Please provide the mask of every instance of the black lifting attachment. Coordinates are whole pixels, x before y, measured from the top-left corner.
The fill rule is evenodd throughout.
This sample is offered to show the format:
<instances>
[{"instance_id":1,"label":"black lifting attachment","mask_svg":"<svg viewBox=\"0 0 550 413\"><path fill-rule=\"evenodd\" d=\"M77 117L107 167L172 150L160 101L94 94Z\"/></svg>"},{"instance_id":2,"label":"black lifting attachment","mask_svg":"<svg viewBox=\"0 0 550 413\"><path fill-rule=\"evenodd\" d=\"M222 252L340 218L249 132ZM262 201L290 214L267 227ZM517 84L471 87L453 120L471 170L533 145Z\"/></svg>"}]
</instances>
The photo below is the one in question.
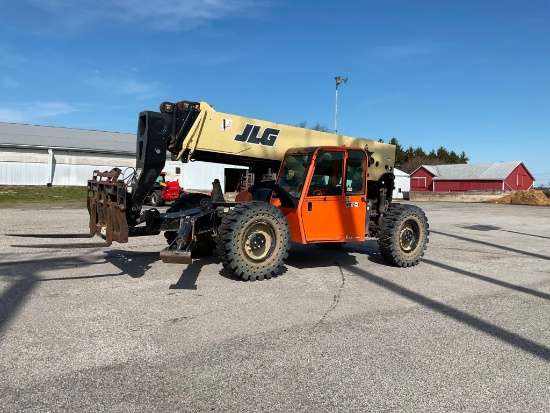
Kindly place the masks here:
<instances>
[{"instance_id":1,"label":"black lifting attachment","mask_svg":"<svg viewBox=\"0 0 550 413\"><path fill-rule=\"evenodd\" d=\"M115 168L108 172L100 172L96 170L92 179L88 181L88 189L87 206L89 214L89 233L85 234L6 234L11 236L31 238L70 239L80 239L91 238L97 235L105 240L103 242L89 243L43 244L21 245L11 245L15 247L60 249L87 248L97 248L110 246L113 241L121 243L128 242L129 229L126 218L126 185L119 178L122 172L119 168Z\"/></svg>"},{"instance_id":2,"label":"black lifting attachment","mask_svg":"<svg viewBox=\"0 0 550 413\"><path fill-rule=\"evenodd\" d=\"M176 218L180 218L180 226L176 235L175 231L165 231L165 236L170 245L160 252L161 260L165 263L192 264L192 251L199 240L205 241L209 239L213 240L217 236L218 217L236 204L225 201L219 180L217 178L213 183L213 188L210 199L205 199L201 201L200 207L179 212L171 213L161 214L163 221L167 222Z\"/></svg>"}]
</instances>

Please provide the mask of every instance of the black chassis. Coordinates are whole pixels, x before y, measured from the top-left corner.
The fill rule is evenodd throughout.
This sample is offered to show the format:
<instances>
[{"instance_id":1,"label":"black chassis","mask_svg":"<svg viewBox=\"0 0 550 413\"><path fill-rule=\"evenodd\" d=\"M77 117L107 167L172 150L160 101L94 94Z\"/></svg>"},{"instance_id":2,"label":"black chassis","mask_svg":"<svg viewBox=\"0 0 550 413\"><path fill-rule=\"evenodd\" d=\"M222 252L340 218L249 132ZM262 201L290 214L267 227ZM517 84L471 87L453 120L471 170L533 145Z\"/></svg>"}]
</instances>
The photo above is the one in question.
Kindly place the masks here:
<instances>
[{"instance_id":1,"label":"black chassis","mask_svg":"<svg viewBox=\"0 0 550 413\"><path fill-rule=\"evenodd\" d=\"M177 232L176 236L169 240L169 244L160 254L162 261L168 263L191 263L191 252L199 239L215 239L217 235L217 229L224 215L239 203L224 201L220 183L217 178L213 184L213 189L211 197L202 200L200 206L181 211L160 213L156 208L143 211L140 219L146 225L130 228L130 236L141 236L156 235L163 231Z\"/></svg>"},{"instance_id":2,"label":"black chassis","mask_svg":"<svg viewBox=\"0 0 550 413\"><path fill-rule=\"evenodd\" d=\"M224 199L220 183L217 178L213 183L213 188L210 198L204 198L201 202L200 206L182 211L161 213L155 208L143 211L141 220L145 225L130 228L129 236L141 236L156 235L163 231L178 232L175 237L168 238L169 245L161 251L160 255L163 262L168 263L181 263L188 264L192 262L191 253L197 242L206 239L214 240L218 237L217 230L224 215L236 206L240 202L229 202ZM271 181L249 187L253 200L267 202L275 192L280 199L282 204L291 207L295 207L295 202L285 189Z\"/></svg>"}]
</instances>

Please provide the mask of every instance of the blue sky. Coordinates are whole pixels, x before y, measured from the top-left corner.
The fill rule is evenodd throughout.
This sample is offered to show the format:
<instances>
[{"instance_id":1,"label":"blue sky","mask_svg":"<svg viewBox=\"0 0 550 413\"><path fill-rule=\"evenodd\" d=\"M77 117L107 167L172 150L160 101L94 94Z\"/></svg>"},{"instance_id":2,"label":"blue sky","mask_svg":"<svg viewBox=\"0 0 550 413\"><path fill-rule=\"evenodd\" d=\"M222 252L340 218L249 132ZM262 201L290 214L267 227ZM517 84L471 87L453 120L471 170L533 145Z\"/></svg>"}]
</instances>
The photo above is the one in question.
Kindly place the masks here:
<instances>
[{"instance_id":1,"label":"blue sky","mask_svg":"<svg viewBox=\"0 0 550 413\"><path fill-rule=\"evenodd\" d=\"M128 0L20 0L3 3L0 18L0 121L92 129L134 133L140 110L156 110L162 101L205 100L219 111L295 125L303 121L334 127L335 75L349 77L348 83L339 86L338 131L345 135L378 139L396 138L404 147L419 146L428 151L443 146L458 153L465 151L471 162L523 161L540 184L550 185L550 3L546 0L416 0L342 0L338 1L244 0L182 0L160 1Z\"/></svg>"}]
</instances>

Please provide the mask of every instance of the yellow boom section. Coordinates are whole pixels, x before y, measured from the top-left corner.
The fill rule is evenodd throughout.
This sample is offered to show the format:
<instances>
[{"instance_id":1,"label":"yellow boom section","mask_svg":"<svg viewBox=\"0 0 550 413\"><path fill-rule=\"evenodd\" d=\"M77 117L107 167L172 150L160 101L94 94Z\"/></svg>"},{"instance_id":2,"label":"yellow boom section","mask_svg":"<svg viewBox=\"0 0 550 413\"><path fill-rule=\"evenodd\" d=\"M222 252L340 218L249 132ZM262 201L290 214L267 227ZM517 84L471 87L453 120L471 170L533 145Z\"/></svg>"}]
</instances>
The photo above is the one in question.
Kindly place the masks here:
<instances>
[{"instance_id":1,"label":"yellow boom section","mask_svg":"<svg viewBox=\"0 0 550 413\"><path fill-rule=\"evenodd\" d=\"M192 158L195 151L215 153L229 155L236 160L241 157L280 161L288 149L295 147L334 146L358 147L366 149L371 155L374 162L369 168L369 180L378 180L384 173L393 172L395 160L395 146L377 142L370 139L358 138L318 131L224 113L215 111L207 102L200 102L200 112L182 143L178 158L183 162L187 162Z\"/></svg>"}]
</instances>

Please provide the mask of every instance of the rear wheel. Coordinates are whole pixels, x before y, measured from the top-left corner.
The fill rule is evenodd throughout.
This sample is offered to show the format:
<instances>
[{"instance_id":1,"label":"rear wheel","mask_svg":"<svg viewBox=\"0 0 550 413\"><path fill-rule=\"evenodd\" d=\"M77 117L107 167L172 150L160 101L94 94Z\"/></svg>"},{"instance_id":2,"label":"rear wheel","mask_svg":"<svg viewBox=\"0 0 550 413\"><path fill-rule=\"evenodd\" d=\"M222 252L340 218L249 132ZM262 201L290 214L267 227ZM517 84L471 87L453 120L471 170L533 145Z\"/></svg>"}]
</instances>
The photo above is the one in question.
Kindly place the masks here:
<instances>
[{"instance_id":1,"label":"rear wheel","mask_svg":"<svg viewBox=\"0 0 550 413\"><path fill-rule=\"evenodd\" d=\"M290 229L285 216L279 209L266 202L245 202L238 205L224 216L219 227L217 252L224 267L232 272L243 280L258 280L269 279L280 272L288 255L290 247Z\"/></svg>"},{"instance_id":2,"label":"rear wheel","mask_svg":"<svg viewBox=\"0 0 550 413\"><path fill-rule=\"evenodd\" d=\"M410 205L394 204L389 207L382 219L378 234L378 242L380 253L388 263L400 267L410 267L418 264L427 247L429 230L427 219L423 211L418 206Z\"/></svg>"}]
</instances>

